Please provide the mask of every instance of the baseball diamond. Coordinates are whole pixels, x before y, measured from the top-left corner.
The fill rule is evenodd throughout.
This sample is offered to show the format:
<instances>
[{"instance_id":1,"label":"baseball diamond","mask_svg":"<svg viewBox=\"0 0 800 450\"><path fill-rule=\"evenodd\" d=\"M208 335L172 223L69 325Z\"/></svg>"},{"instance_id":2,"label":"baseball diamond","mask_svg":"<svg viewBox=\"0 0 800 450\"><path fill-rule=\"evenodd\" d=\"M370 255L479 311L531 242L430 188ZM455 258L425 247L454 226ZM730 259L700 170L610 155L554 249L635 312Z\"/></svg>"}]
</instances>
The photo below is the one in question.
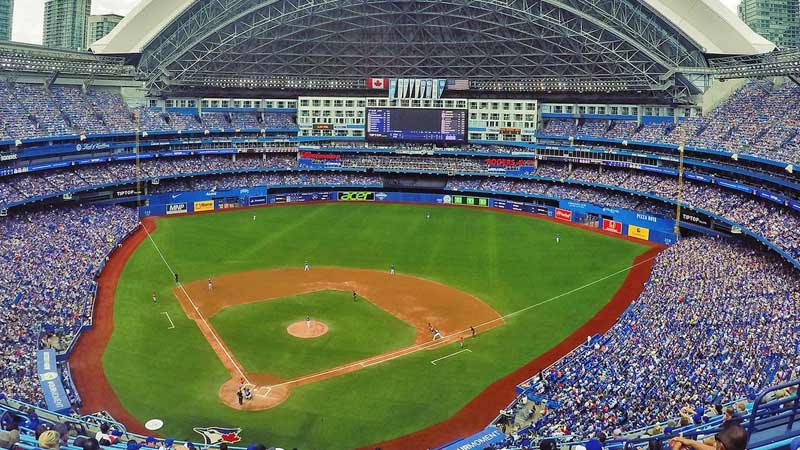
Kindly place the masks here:
<instances>
[{"instance_id":1,"label":"baseball diamond","mask_svg":"<svg viewBox=\"0 0 800 450\"><path fill-rule=\"evenodd\" d=\"M24 450L800 450L800 0L0 0L0 449Z\"/></svg>"},{"instance_id":2,"label":"baseball diamond","mask_svg":"<svg viewBox=\"0 0 800 450\"><path fill-rule=\"evenodd\" d=\"M428 220L422 207L410 205L339 204L264 207L255 223L246 211L161 219L128 260L115 294L115 331L102 358L110 383L130 414L145 411L155 398L172 398L170 404L179 405L184 377L162 375L194 366L193 391L205 394L193 397L194 421L165 420L166 431L180 434L182 427L208 426L212 416L218 425L242 427L242 436L261 435L263 439L303 441L310 447L325 444L330 448L349 448L384 440L448 417L492 382L521 367L568 336L604 306L623 283L635 257L651 246L545 220L484 210L441 208ZM319 366L317 361L277 377L265 360L253 372L239 360L246 352L226 344L231 327L216 332L215 317L228 305L248 306L286 301L288 296L333 289L342 292L347 308L368 301L415 328L413 342L378 355ZM157 290L163 299L159 307L170 310L178 332L170 335L147 318L151 313L135 301L144 279L163 280ZM159 369L147 378L146 393L137 387L134 379L145 380L124 368L132 351L143 354ZM367 414L377 423L407 408L410 413L393 419L394 429L354 427L348 416ZM461 335L467 336L468 355L433 365L429 362L458 350ZM253 400L238 411L236 394L243 381L252 388ZM170 267L187 280L176 286L170 274ZM255 425L264 420L284 425L268 429ZM439 330L444 339L434 341L428 325ZM354 290L366 300L354 303L348 294ZM306 423L301 434L291 435L294 424ZM294 321L302 321L308 313L298 309ZM557 229L562 238L558 246L551 240ZM368 323L358 332L370 340ZM171 354L175 348L192 349L177 356ZM131 335L123 330L133 325L140 331ZM515 236L514 241L497 240L497 236ZM397 270L393 276L386 261L392 261ZM208 276L213 276L214 289L207 288ZM527 326L533 316L541 326ZM308 272L302 268L307 259L312 264ZM311 417L320 417L314 426L308 425ZM370 386L368 396L357 387ZM508 343L529 342L523 348ZM203 245L197 245L195 236L202 236ZM611 263L597 265L597 257ZM470 327L476 327L476 337L472 338ZM227 406L219 408L220 397Z\"/></svg>"}]
</instances>

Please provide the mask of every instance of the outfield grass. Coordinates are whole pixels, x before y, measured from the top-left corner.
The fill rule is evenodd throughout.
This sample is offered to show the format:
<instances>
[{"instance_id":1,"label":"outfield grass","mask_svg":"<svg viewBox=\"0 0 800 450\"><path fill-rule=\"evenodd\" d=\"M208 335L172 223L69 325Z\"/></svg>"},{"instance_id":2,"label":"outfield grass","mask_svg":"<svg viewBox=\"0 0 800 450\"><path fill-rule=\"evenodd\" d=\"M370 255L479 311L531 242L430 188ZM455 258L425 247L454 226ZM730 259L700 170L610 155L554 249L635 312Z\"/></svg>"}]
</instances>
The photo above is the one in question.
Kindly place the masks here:
<instances>
[{"instance_id":1,"label":"outfield grass","mask_svg":"<svg viewBox=\"0 0 800 450\"><path fill-rule=\"evenodd\" d=\"M230 349L248 372L269 373L285 379L293 378L385 353L406 346L413 345L416 329L362 298L354 303L351 293L327 290L255 303L225 307L209 319ZM324 323L330 328L326 334L312 339L302 339L288 335L286 328L293 323L303 321L306 315Z\"/></svg>"},{"instance_id":2,"label":"outfield grass","mask_svg":"<svg viewBox=\"0 0 800 450\"><path fill-rule=\"evenodd\" d=\"M474 208L433 208L424 205L333 204L289 206L157 220L158 228L153 237L168 262L187 281L258 268L300 267L306 259L313 264L386 270L393 263L399 271L439 281L475 295L504 315L592 283L597 283L509 318L506 324L468 342L472 353L446 360L435 366L429 361L453 352L451 347L421 352L296 389L282 406L262 412L241 412L225 407L215 394L228 375L192 320L187 319L171 292L173 278L152 245L146 240L132 256L121 277L115 303L115 330L103 359L106 374L124 406L143 421L156 416L165 420L164 433L183 438L199 439L192 431L193 426L239 426L246 442L258 441L287 448L346 449L407 434L449 417L493 381L513 371L561 341L605 305L622 282L627 272L595 282L630 266L635 256L648 249L642 245L542 220ZM161 311L169 312L177 327L170 331ZM156 307L148 301L154 289L162 300ZM554 234L560 233L561 243L555 244ZM432 211L432 219L425 220L425 211Z\"/></svg>"}]
</instances>

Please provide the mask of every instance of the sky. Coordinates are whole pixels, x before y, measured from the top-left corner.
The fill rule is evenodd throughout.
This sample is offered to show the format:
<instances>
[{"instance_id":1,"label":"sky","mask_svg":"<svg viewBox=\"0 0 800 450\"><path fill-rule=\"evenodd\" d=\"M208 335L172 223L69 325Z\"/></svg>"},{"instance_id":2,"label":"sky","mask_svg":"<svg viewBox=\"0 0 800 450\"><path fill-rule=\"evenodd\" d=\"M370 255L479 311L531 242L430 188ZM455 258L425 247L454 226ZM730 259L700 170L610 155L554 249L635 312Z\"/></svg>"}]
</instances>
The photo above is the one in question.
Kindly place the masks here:
<instances>
[{"instance_id":1,"label":"sky","mask_svg":"<svg viewBox=\"0 0 800 450\"><path fill-rule=\"evenodd\" d=\"M15 5L12 40L36 44L41 44L42 40L42 27L44 3L45 0L16 0ZM122 15L126 15L134 6L140 0L93 0L92 9L92 14L102 14L113 13ZM726 6L735 11L740 0L719 0ZM693 0L681 0L684 1L695 1Z\"/></svg>"}]
</instances>

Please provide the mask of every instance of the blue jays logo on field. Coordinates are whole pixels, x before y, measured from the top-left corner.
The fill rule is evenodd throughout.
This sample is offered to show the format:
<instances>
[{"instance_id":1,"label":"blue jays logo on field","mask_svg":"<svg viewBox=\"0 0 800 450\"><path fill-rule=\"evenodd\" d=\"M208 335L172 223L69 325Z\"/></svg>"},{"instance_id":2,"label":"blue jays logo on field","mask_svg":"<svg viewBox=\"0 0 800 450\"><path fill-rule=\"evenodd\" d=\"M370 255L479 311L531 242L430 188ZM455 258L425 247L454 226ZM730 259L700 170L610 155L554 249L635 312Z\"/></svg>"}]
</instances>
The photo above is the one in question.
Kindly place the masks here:
<instances>
[{"instance_id":1,"label":"blue jays logo on field","mask_svg":"<svg viewBox=\"0 0 800 450\"><path fill-rule=\"evenodd\" d=\"M192 429L203 436L206 445L211 445L219 443L235 443L241 441L240 433L243 429L239 428L211 427L196 427Z\"/></svg>"}]
</instances>

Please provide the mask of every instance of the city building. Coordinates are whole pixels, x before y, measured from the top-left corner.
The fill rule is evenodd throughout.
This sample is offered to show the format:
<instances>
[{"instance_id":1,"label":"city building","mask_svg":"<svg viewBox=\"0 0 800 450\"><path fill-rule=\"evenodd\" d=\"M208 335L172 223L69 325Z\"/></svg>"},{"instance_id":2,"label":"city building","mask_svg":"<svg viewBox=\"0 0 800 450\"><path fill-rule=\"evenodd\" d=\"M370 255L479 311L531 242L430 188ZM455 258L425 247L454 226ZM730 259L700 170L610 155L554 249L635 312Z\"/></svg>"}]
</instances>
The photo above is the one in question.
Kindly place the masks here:
<instances>
[{"instance_id":1,"label":"city building","mask_svg":"<svg viewBox=\"0 0 800 450\"><path fill-rule=\"evenodd\" d=\"M86 48L87 23L91 8L91 0L45 0L43 45L47 47L76 50L82 50Z\"/></svg>"},{"instance_id":2,"label":"city building","mask_svg":"<svg viewBox=\"0 0 800 450\"><path fill-rule=\"evenodd\" d=\"M102 15L89 15L87 24L86 45L87 47L111 32L114 28L124 17L116 14L104 14Z\"/></svg>"},{"instance_id":3,"label":"city building","mask_svg":"<svg viewBox=\"0 0 800 450\"><path fill-rule=\"evenodd\" d=\"M756 32L773 42L777 46L781 48L794 47L800 47L800 0L742 0L738 8L739 17Z\"/></svg>"},{"instance_id":4,"label":"city building","mask_svg":"<svg viewBox=\"0 0 800 450\"><path fill-rule=\"evenodd\" d=\"M12 22L14 7L14 0L0 0L0 41L11 41L12 26Z\"/></svg>"}]
</instances>

